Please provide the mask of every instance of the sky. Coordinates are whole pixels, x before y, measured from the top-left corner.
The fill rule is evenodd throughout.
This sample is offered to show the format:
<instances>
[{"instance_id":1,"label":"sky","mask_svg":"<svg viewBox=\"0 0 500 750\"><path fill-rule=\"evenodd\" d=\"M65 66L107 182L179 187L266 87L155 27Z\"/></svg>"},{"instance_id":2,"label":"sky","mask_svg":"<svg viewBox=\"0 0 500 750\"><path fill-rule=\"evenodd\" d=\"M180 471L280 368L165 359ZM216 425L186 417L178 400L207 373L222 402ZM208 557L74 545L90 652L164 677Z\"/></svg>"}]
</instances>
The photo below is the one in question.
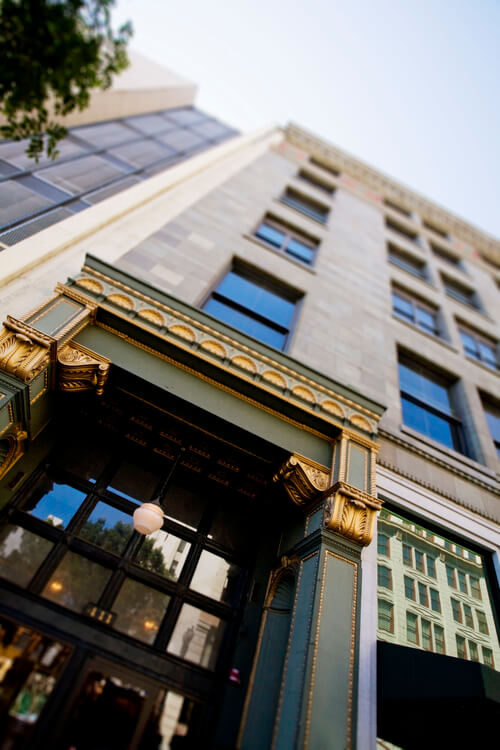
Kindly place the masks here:
<instances>
[{"instance_id":1,"label":"sky","mask_svg":"<svg viewBox=\"0 0 500 750\"><path fill-rule=\"evenodd\" d=\"M500 0L273 0L182 0L176 3L159 0L118 0L112 17L115 25L131 18L135 31L130 47L199 84L196 106L245 132L270 124L296 123L429 198L493 236L500 236Z\"/></svg>"}]
</instances>

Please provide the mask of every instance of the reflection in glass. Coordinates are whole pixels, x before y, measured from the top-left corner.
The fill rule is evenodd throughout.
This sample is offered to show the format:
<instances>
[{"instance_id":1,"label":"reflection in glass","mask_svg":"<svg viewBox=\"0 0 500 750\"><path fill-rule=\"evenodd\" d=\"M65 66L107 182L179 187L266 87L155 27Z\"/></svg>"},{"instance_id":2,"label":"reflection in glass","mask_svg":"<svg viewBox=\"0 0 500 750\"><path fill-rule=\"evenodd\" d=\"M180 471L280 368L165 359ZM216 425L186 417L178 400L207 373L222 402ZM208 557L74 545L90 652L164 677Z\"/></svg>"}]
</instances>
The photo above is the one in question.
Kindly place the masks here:
<instances>
[{"instance_id":1,"label":"reflection in glass","mask_svg":"<svg viewBox=\"0 0 500 750\"><path fill-rule=\"evenodd\" d=\"M389 637L379 621L378 638L407 646L424 649L465 659L474 659L475 654L468 649L465 637L456 632L466 628L482 641L491 650L495 664L500 665L500 648L490 596L484 559L481 555L387 509L382 509L378 523L379 532L390 538L393 590L383 590L387 605L394 609L394 627ZM400 598L398 591L405 591L406 600ZM478 597L481 597L481 609L478 609Z\"/></svg>"},{"instance_id":2,"label":"reflection in glass","mask_svg":"<svg viewBox=\"0 0 500 750\"><path fill-rule=\"evenodd\" d=\"M183 540L169 533L159 530L145 538L138 552L135 562L141 566L153 572L163 576L173 581L177 581L190 548L190 544Z\"/></svg>"},{"instance_id":3,"label":"reflection in glass","mask_svg":"<svg viewBox=\"0 0 500 750\"><path fill-rule=\"evenodd\" d=\"M46 702L52 691L70 653L70 649L57 641L23 626L19 626L7 619L0 618L0 691L3 720L0 729L0 739L1 747L11 750L21 750L25 748Z\"/></svg>"},{"instance_id":4,"label":"reflection in glass","mask_svg":"<svg viewBox=\"0 0 500 750\"><path fill-rule=\"evenodd\" d=\"M72 518L85 498L86 494L68 485L57 483L44 476L37 484L29 499L23 504L22 509L34 516L56 527L66 528Z\"/></svg>"},{"instance_id":5,"label":"reflection in glass","mask_svg":"<svg viewBox=\"0 0 500 750\"><path fill-rule=\"evenodd\" d=\"M151 500L160 480L160 474L150 471L131 461L124 461L115 474L109 485L109 489L120 496L138 503L148 502Z\"/></svg>"},{"instance_id":6,"label":"reflection in glass","mask_svg":"<svg viewBox=\"0 0 500 750\"><path fill-rule=\"evenodd\" d=\"M99 502L79 533L81 537L94 544L117 554L122 553L133 532L133 524L131 516L103 502Z\"/></svg>"},{"instance_id":7,"label":"reflection in glass","mask_svg":"<svg viewBox=\"0 0 500 750\"><path fill-rule=\"evenodd\" d=\"M225 623L217 617L185 603L182 607L167 649L168 652L211 670L215 668L218 653L224 630Z\"/></svg>"},{"instance_id":8,"label":"reflection in glass","mask_svg":"<svg viewBox=\"0 0 500 750\"><path fill-rule=\"evenodd\" d=\"M116 616L113 625L116 629L149 644L153 643L169 602L169 596L131 579L126 579L112 608L113 612Z\"/></svg>"},{"instance_id":9,"label":"reflection in glass","mask_svg":"<svg viewBox=\"0 0 500 750\"><path fill-rule=\"evenodd\" d=\"M7 525L0 532L0 575L21 586L27 586L42 562L54 546L51 542L36 535L20 527Z\"/></svg>"},{"instance_id":10,"label":"reflection in glass","mask_svg":"<svg viewBox=\"0 0 500 750\"><path fill-rule=\"evenodd\" d=\"M197 729L199 725L199 716L201 705L173 691L162 690L158 695L143 736L144 748L154 747L160 750L172 750L183 747L194 747L193 741L197 735ZM146 744L150 737L154 738L155 744ZM201 743L197 747L202 747Z\"/></svg>"},{"instance_id":11,"label":"reflection in glass","mask_svg":"<svg viewBox=\"0 0 500 750\"><path fill-rule=\"evenodd\" d=\"M234 592L240 570L239 567L206 550L203 550L190 585L190 588L208 597L229 603L234 596Z\"/></svg>"},{"instance_id":12,"label":"reflection in glass","mask_svg":"<svg viewBox=\"0 0 500 750\"><path fill-rule=\"evenodd\" d=\"M104 567L72 552L68 552L44 588L42 595L50 600L79 613L83 612L88 604L97 602L110 576L110 571Z\"/></svg>"}]
</instances>

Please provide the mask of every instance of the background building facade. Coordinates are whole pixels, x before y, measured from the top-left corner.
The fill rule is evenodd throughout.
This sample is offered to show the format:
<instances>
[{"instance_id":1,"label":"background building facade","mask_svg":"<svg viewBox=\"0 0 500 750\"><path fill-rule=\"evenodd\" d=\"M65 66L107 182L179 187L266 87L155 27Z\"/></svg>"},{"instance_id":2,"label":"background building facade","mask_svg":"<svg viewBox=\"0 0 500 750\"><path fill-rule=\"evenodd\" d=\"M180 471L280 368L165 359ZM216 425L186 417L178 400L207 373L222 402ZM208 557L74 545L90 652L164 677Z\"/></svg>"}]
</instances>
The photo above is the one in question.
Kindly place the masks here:
<instances>
[{"instance_id":1,"label":"background building facade","mask_svg":"<svg viewBox=\"0 0 500 750\"><path fill-rule=\"evenodd\" d=\"M27 225L25 213L7 230L0 255L5 318L1 352L4 644L1 655L9 702L6 731L21 742L58 742L67 747L99 711L109 710L122 727L119 747L198 747L201 735L214 748L466 747L487 737L498 713L498 640L500 244L422 197L293 124L242 136L190 107L191 101L122 115L126 119L83 126L69 137L56 165L32 173L7 172L9 183L33 191L33 181L70 191L48 173L64 172L68 181L85 172L86 192L74 192L65 201L75 214L18 241L12 232ZM138 503L150 501L169 474L163 529L146 541L133 531L131 516ZM439 717L439 730L415 729L421 716ZM457 706L469 713L469 730L456 722ZM3 159L15 169L15 148L6 144ZM105 141L126 131L131 142ZM81 148L77 159L64 148Z\"/></svg>"}]
</instances>

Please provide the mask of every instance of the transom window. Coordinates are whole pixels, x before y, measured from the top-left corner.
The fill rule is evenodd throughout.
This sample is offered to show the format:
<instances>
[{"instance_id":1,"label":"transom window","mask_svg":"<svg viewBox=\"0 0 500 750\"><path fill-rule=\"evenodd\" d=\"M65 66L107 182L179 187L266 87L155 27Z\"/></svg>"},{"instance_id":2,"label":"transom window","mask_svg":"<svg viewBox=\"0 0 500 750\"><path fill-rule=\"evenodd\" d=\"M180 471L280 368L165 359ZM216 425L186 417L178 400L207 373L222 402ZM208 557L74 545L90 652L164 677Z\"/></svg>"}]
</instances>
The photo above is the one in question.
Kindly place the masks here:
<instances>
[{"instance_id":1,"label":"transom window","mask_svg":"<svg viewBox=\"0 0 500 750\"><path fill-rule=\"evenodd\" d=\"M319 243L319 241L307 236L299 231L274 219L270 216L266 216L255 232L255 236L269 245L274 248L293 258L309 265L313 264Z\"/></svg>"},{"instance_id":2,"label":"transom window","mask_svg":"<svg viewBox=\"0 0 500 750\"><path fill-rule=\"evenodd\" d=\"M205 311L264 342L279 349L286 348L294 324L298 294L275 282L271 279L245 269L231 270L212 293L204 307Z\"/></svg>"},{"instance_id":3,"label":"transom window","mask_svg":"<svg viewBox=\"0 0 500 750\"><path fill-rule=\"evenodd\" d=\"M392 292L392 297L393 311L396 316L408 322L426 332L434 336L439 336L439 331L437 317L437 310L424 302L405 293L398 289L394 288Z\"/></svg>"},{"instance_id":4,"label":"transom window","mask_svg":"<svg viewBox=\"0 0 500 750\"><path fill-rule=\"evenodd\" d=\"M424 279L427 277L425 262L406 253L405 253L391 243L388 243L388 257L390 262L415 276Z\"/></svg>"},{"instance_id":5,"label":"transom window","mask_svg":"<svg viewBox=\"0 0 500 750\"><path fill-rule=\"evenodd\" d=\"M466 356L481 362L489 367L493 369L498 369L497 344L492 340L468 328L461 327L459 331Z\"/></svg>"},{"instance_id":6,"label":"transom window","mask_svg":"<svg viewBox=\"0 0 500 750\"><path fill-rule=\"evenodd\" d=\"M81 444L68 441L66 462L64 451L58 451L53 461L39 470L37 480L14 504L7 523L0 527L0 576L57 605L84 617L95 620L130 638L208 670L214 670L244 592L244 571L252 557L249 530L253 522L241 503L229 503L220 484L215 484L206 476L201 485L188 469L179 466L165 498L165 519L162 529L147 537L134 532L132 514L142 500L151 500L171 465L169 461L150 463L146 453L136 462L122 450L112 455L107 447L117 440L114 434L111 439L103 437L93 458ZM77 471L71 467L81 455ZM95 430L88 442L97 442ZM224 521L221 526L221 501Z\"/></svg>"},{"instance_id":7,"label":"transom window","mask_svg":"<svg viewBox=\"0 0 500 750\"><path fill-rule=\"evenodd\" d=\"M465 453L465 447L460 420L455 416L451 395L451 381L445 377L428 369L423 365L401 356L399 364L399 372L403 418L404 424L446 446Z\"/></svg>"},{"instance_id":8,"label":"transom window","mask_svg":"<svg viewBox=\"0 0 500 750\"><path fill-rule=\"evenodd\" d=\"M329 212L329 207L321 204L307 196L304 195L291 188L287 188L280 200L287 205L322 223L326 223Z\"/></svg>"}]
</instances>

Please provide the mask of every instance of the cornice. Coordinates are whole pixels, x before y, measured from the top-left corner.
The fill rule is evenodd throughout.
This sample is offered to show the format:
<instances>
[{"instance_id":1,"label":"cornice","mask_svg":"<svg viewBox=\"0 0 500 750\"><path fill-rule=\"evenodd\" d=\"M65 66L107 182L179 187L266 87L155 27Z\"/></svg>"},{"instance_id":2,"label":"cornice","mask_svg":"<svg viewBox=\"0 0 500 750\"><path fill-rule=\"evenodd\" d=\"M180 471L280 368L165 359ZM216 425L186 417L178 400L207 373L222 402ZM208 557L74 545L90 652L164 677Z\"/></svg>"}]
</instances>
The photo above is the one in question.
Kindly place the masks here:
<instances>
[{"instance_id":1,"label":"cornice","mask_svg":"<svg viewBox=\"0 0 500 750\"><path fill-rule=\"evenodd\" d=\"M337 147L323 140L293 123L289 123L285 130L285 136L290 143L330 162L339 170L358 180L371 189L382 194L382 196L400 203L410 210L419 214L422 218L445 228L457 238L471 245L493 263L500 264L500 241L466 222L442 207L363 162L344 152Z\"/></svg>"}]
</instances>

